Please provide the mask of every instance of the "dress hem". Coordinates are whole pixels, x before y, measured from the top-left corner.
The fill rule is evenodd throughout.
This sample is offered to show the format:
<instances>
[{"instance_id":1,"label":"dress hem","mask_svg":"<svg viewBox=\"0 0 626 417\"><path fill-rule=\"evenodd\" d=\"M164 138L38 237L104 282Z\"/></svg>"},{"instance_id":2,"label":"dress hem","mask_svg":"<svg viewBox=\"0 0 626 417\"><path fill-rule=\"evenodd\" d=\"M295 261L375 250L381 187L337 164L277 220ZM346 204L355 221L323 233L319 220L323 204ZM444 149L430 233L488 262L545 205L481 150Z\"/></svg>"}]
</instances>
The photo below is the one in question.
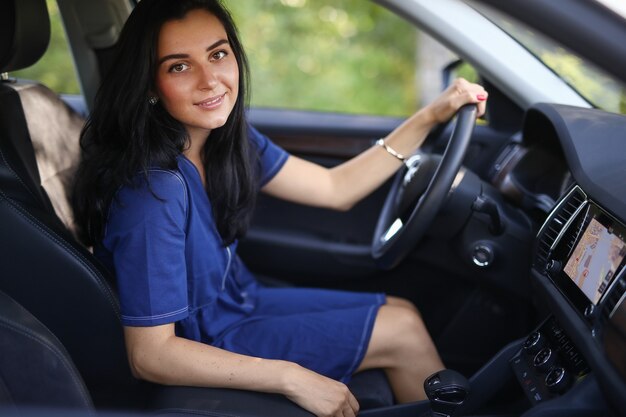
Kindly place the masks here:
<instances>
[{"instance_id":1,"label":"dress hem","mask_svg":"<svg viewBox=\"0 0 626 417\"><path fill-rule=\"evenodd\" d=\"M386 296L383 294L378 294L379 297L378 304L371 306L364 327L360 344L353 362L344 375L338 380L343 383L348 383L364 359L370 341L378 311L382 305L386 304Z\"/></svg>"}]
</instances>

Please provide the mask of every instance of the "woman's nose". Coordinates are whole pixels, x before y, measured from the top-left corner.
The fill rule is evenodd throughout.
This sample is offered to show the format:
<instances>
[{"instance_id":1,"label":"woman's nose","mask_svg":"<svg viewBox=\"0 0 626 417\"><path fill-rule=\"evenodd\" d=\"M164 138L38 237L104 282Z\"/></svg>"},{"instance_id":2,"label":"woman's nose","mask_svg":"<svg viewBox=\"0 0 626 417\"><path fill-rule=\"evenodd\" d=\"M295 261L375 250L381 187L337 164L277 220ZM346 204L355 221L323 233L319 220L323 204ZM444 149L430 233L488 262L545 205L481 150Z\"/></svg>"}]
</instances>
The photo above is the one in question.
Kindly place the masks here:
<instances>
[{"instance_id":1,"label":"woman's nose","mask_svg":"<svg viewBox=\"0 0 626 417\"><path fill-rule=\"evenodd\" d=\"M215 88L218 84L218 79L214 71L209 65L203 66L200 76L199 85L199 89L208 89L210 90Z\"/></svg>"}]
</instances>

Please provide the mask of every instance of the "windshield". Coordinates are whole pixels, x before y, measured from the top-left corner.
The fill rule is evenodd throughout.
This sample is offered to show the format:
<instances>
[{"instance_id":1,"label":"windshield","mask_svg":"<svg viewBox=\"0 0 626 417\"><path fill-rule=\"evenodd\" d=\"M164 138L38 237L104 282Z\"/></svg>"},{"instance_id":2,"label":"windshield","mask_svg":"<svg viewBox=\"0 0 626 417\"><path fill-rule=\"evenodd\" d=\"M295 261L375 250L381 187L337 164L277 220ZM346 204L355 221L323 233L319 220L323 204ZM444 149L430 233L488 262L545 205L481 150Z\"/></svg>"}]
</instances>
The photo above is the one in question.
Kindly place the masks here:
<instances>
[{"instance_id":1,"label":"windshield","mask_svg":"<svg viewBox=\"0 0 626 417\"><path fill-rule=\"evenodd\" d=\"M623 17L626 18L626 3L622 0L596 0L597 2L602 4L611 9L615 12L619 14Z\"/></svg>"},{"instance_id":2,"label":"windshield","mask_svg":"<svg viewBox=\"0 0 626 417\"><path fill-rule=\"evenodd\" d=\"M593 106L611 112L626 114L626 86L614 77L599 68L592 63L535 30L516 20L492 9L480 8L481 12L539 59L557 75L572 87ZM621 14L626 13L626 8L622 7L614 10ZM610 7L614 0L600 0ZM622 3L615 3L622 6Z\"/></svg>"}]
</instances>

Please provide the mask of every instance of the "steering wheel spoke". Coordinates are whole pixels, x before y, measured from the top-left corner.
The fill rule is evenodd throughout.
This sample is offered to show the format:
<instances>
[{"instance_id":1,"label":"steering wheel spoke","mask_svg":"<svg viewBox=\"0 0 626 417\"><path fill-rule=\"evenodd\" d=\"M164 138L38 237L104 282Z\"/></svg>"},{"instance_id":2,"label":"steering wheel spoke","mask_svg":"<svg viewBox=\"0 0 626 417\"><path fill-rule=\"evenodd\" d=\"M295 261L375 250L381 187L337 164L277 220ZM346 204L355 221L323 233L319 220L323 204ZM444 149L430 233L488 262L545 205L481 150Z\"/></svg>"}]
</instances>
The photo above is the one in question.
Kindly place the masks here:
<instances>
[{"instance_id":1,"label":"steering wheel spoke","mask_svg":"<svg viewBox=\"0 0 626 417\"><path fill-rule=\"evenodd\" d=\"M401 229L403 227L403 223L401 219L400 218L396 218L396 219L390 226L385 233L381 238L385 243L395 236Z\"/></svg>"}]
</instances>

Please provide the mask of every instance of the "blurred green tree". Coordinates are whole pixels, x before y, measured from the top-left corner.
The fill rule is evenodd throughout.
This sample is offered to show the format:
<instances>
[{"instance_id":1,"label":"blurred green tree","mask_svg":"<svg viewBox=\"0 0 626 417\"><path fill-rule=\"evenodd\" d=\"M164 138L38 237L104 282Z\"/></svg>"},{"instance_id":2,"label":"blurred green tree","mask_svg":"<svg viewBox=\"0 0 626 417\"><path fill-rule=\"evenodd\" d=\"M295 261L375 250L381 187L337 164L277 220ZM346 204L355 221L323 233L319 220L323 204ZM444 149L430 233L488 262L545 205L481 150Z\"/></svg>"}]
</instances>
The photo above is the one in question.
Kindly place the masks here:
<instances>
[{"instance_id":1,"label":"blurred green tree","mask_svg":"<svg viewBox=\"0 0 626 417\"><path fill-rule=\"evenodd\" d=\"M255 106L383 115L409 115L419 105L420 87L417 77L417 53L419 34L411 25L380 6L363 0L224 0L239 26L250 61L252 76L252 93L251 104ZM626 113L626 88L592 69L568 52L540 44L532 33L519 32L515 34L523 39L527 45L538 46L536 51L540 58L596 105L606 110ZM59 93L80 94L80 88L58 9L55 0L47 0L51 21L51 40L46 54L35 66L11 74L16 77L38 80ZM470 78L475 78L470 69L464 67L460 74Z\"/></svg>"},{"instance_id":2,"label":"blurred green tree","mask_svg":"<svg viewBox=\"0 0 626 417\"><path fill-rule=\"evenodd\" d=\"M252 76L252 102L254 106L387 115L408 115L417 107L416 64L417 32L412 26L378 5L360 0L261 0L253 1L229 0L225 2L231 11L239 28L249 57Z\"/></svg>"},{"instance_id":3,"label":"blurred green tree","mask_svg":"<svg viewBox=\"0 0 626 417\"><path fill-rule=\"evenodd\" d=\"M553 40L519 23L507 18L500 18L499 24L561 78L571 86L592 105L607 111L619 113L626 113L626 86L596 66L591 62L583 59L579 56L564 48Z\"/></svg>"},{"instance_id":4,"label":"blurred green tree","mask_svg":"<svg viewBox=\"0 0 626 417\"><path fill-rule=\"evenodd\" d=\"M59 93L76 94L80 94L80 89L72 57L62 24L59 11L55 0L47 0L48 7L51 23L51 36L49 45L47 50L43 57L34 65L26 69L12 73L14 77L37 80Z\"/></svg>"}]
</instances>

